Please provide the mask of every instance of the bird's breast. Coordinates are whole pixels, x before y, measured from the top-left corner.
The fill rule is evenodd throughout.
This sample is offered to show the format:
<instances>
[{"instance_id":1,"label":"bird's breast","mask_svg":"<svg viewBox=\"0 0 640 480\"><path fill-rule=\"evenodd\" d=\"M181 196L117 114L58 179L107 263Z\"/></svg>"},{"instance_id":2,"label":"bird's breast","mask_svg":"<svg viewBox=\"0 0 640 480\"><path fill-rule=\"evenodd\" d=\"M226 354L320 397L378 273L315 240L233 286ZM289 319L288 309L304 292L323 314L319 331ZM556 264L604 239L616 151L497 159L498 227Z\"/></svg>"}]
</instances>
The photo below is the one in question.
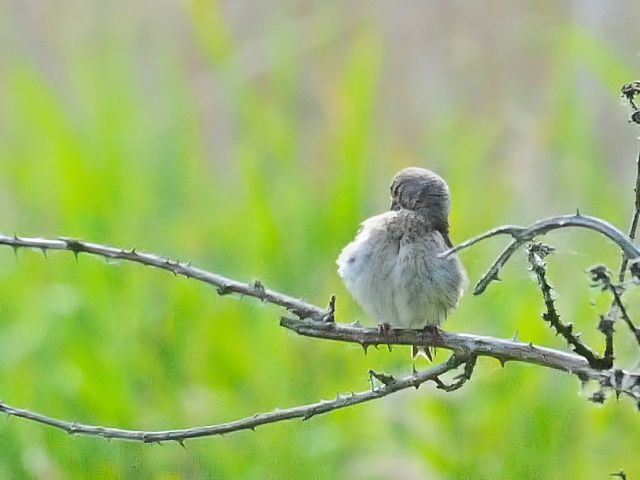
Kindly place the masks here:
<instances>
[{"instance_id":1,"label":"bird's breast","mask_svg":"<svg viewBox=\"0 0 640 480\"><path fill-rule=\"evenodd\" d=\"M338 259L339 272L347 288L364 310L379 323L385 322L398 327L418 328L428 324L439 324L446 316L447 312L457 304L464 275L457 257L453 256L446 259L439 258L438 254L447 248L440 232L425 228L425 224L407 215L403 216L394 212L373 218L365 222L355 239L344 248Z\"/></svg>"}]
</instances>

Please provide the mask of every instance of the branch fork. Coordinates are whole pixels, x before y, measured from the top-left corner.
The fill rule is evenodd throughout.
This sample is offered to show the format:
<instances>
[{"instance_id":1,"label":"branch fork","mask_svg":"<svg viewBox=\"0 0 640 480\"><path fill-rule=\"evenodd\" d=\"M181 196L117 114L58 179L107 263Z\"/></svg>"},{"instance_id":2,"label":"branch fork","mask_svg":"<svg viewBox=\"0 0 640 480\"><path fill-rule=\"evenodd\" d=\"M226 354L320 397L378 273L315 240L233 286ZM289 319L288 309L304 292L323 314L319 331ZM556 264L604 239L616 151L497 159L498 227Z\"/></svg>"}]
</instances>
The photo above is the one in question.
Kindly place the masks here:
<instances>
[{"instance_id":1,"label":"branch fork","mask_svg":"<svg viewBox=\"0 0 640 480\"><path fill-rule=\"evenodd\" d=\"M131 430L91 425L62 420L14 407L0 401L0 412L54 427L72 434L82 434L152 443L175 441L183 445L184 439L214 435L256 428L261 425L296 418L309 419L313 416L380 398L410 387L418 388L422 383L433 381L438 389L449 392L459 389L471 378L478 356L496 358L503 366L508 361L524 362L566 372L585 382L592 380L599 382L600 388L590 399L603 403L609 391L631 397L640 409L640 374L613 367L613 345L614 323L619 315L640 344L640 331L631 320L622 300L622 286L628 266L633 279L640 284L640 250L633 242L640 217L640 153L637 162L635 208L628 236L604 220L579 213L542 219L526 227L507 225L495 228L462 243L440 255L447 256L494 236L507 235L512 239L475 286L474 295L480 294L494 281L499 281L499 271L521 246L528 244L528 259L537 280L546 308L543 318L570 344L575 354L519 341L515 338L507 339L442 331L387 329L383 331L358 325L335 322L335 294L331 298L326 309L265 287L259 280L245 283L159 255L130 249L118 248L67 237L52 239L0 235L0 244L12 247L16 256L20 248L39 249L46 257L49 250L71 251L77 259L80 253L133 262L164 270L212 285L220 295L236 294L254 297L265 303L278 305L294 315L281 317L280 325L300 335L338 341L360 343L366 351L369 345L397 345L432 346L452 350L453 354L445 361L401 378L369 370L370 389L355 393L339 394L333 399L254 415L227 423L174 430L152 431ZM585 228L606 236L622 250L622 259L618 286L612 283L607 267L597 266L589 270L594 284L612 295L611 311L600 317L598 328L605 337L605 353L599 357L573 333L573 323L563 324L555 307L552 287L547 279L547 264L545 259L554 249L534 240L548 232L567 227ZM632 108L631 121L640 124L640 112L634 98L640 93L640 81L622 86L622 92ZM463 365L465 369L448 384L439 377ZM626 478L623 471L614 475Z\"/></svg>"}]
</instances>

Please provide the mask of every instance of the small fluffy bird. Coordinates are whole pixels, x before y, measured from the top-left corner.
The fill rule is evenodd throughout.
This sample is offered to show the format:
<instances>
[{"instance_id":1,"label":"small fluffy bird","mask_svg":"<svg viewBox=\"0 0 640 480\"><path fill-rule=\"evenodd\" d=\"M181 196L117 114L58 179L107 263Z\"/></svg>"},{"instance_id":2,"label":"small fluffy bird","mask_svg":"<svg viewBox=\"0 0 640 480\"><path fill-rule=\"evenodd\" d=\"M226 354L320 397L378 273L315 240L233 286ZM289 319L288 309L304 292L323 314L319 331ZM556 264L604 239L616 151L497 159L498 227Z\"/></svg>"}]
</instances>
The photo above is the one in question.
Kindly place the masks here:
<instances>
[{"instance_id":1,"label":"small fluffy bird","mask_svg":"<svg viewBox=\"0 0 640 480\"><path fill-rule=\"evenodd\" d=\"M450 310L456 308L467 282L465 270L457 256L453 254L445 258L438 258L439 254L451 247L448 219L451 201L448 185L440 176L429 170L411 166L400 171L394 178L391 185L391 210L364 221L354 240L343 249L337 260L339 274L343 279L348 290L365 311L382 326L415 329L438 326L444 321ZM421 352L431 359L429 349L412 346L413 359Z\"/></svg>"}]
</instances>

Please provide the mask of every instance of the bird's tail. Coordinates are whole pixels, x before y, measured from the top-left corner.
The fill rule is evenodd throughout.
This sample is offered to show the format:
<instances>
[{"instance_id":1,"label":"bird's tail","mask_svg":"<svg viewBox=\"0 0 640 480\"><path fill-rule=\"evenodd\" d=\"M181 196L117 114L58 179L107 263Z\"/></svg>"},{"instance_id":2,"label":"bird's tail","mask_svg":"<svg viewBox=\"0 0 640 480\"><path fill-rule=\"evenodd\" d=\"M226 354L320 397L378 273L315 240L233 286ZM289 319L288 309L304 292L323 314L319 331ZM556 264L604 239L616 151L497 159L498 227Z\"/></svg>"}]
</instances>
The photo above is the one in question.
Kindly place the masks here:
<instances>
[{"instance_id":1,"label":"bird's tail","mask_svg":"<svg viewBox=\"0 0 640 480\"><path fill-rule=\"evenodd\" d=\"M432 356L430 349L430 347L426 346L420 346L412 345L411 350L412 358L415 360L418 356L422 356L426 358L431 362L433 361Z\"/></svg>"}]
</instances>

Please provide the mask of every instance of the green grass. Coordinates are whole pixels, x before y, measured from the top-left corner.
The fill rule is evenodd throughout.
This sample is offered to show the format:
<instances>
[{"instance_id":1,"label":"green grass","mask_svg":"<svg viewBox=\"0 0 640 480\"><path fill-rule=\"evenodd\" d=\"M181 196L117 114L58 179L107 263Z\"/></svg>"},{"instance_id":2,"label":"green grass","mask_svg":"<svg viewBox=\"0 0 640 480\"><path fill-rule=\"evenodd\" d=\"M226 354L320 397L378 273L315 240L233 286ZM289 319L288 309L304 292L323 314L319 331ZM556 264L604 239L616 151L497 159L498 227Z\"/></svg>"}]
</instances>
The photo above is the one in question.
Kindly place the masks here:
<instances>
[{"instance_id":1,"label":"green grass","mask_svg":"<svg viewBox=\"0 0 640 480\"><path fill-rule=\"evenodd\" d=\"M517 169L501 147L508 142L501 116L452 107L420 126L418 152L402 150L378 107L384 93L385 35L373 22L361 21L347 33L333 32L330 10L304 25L287 22L275 12L260 37L262 58L243 58L238 37L222 10L194 1L180 11L182 34L166 39L167 27L149 22L145 44L136 36L145 16L109 9L87 42L71 42L83 25L75 16L52 18L52 39L44 51L58 68L53 75L33 49L9 50L0 73L0 166L0 231L28 236L68 236L166 254L240 280L259 279L270 287L324 306L332 292L337 294L339 321L366 320L335 274L334 258L355 233L359 221L386 208L387 184L394 172L410 163L433 167L449 180L453 196L452 229L457 242L500 223L527 223L542 215L571 212L577 206L626 227L632 185L617 186L594 134L606 120L592 112L574 87L577 72L590 76L616 104L617 86L633 78L633 72L601 39L569 24L554 32L544 113L530 127L541 153L527 189L514 182ZM279 309L247 298L219 297L205 285L136 265L62 253L18 252L0 249L0 397L9 404L84 423L153 430L216 423L368 388L368 368L399 373L410 371L408 349L376 350L301 338L278 327ZM426 479L603 478L624 467L632 479L640 476L638 415L630 402L610 400L603 407L587 402L577 379L535 367L482 360L467 387L449 395L430 386L303 422L293 421L219 437L149 446L70 435L12 417L0 421L0 478L385 478L411 472ZM466 296L446 324L446 329L524 339L559 348L566 347L540 321L541 299L520 254L482 297ZM589 234L565 230L548 236L560 251L550 259L550 276L559 293L559 310L600 347L595 324L607 301L589 290L584 268L603 261L615 269L619 260L615 247ZM461 254L472 281L480 277L503 243L493 240ZM309 48L300 37L317 38L315 69L303 68ZM632 143L636 134L630 126L625 140ZM17 27L4 23L5 31L15 34ZM529 201L540 197L539 209Z\"/></svg>"}]
</instances>

